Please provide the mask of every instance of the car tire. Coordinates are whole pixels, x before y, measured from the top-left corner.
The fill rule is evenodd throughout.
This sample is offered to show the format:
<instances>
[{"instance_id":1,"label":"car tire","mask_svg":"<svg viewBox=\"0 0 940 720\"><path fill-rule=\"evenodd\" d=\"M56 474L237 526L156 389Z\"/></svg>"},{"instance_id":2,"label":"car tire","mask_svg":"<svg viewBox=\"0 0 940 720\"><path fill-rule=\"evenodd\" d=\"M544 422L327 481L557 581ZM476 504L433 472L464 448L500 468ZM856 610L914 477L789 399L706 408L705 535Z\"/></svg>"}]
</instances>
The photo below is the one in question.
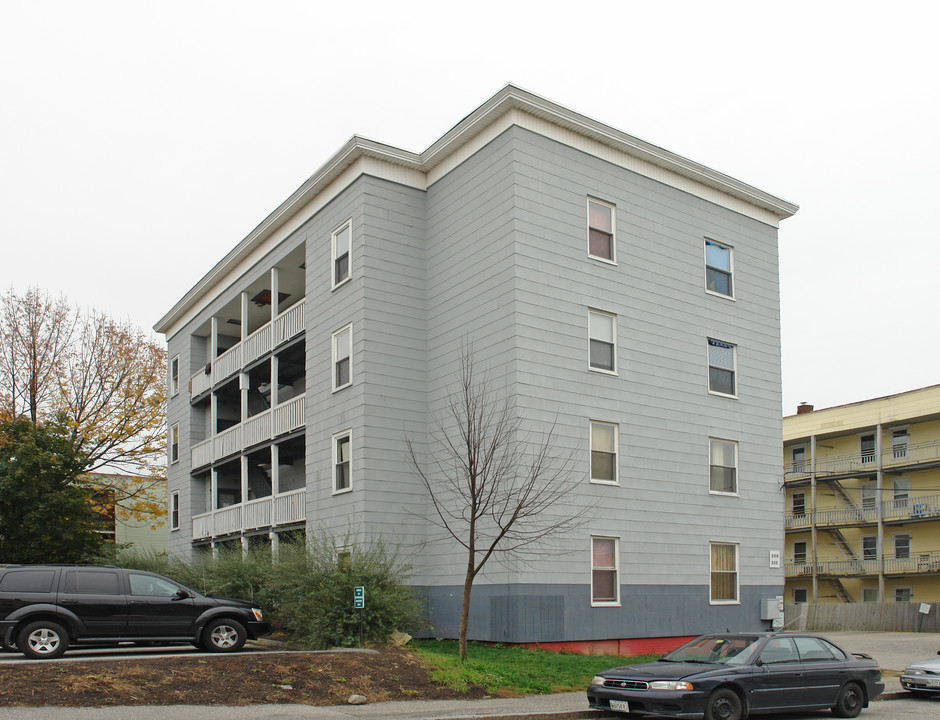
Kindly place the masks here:
<instances>
[{"instance_id":1,"label":"car tire","mask_svg":"<svg viewBox=\"0 0 940 720\"><path fill-rule=\"evenodd\" d=\"M247 637L246 631L243 625L237 621L226 618L210 622L206 627L202 636L202 645L207 651L223 653L228 652L235 652L241 649L245 644Z\"/></svg>"},{"instance_id":2,"label":"car tire","mask_svg":"<svg viewBox=\"0 0 940 720\"><path fill-rule=\"evenodd\" d=\"M832 708L832 712L835 717L846 718L854 718L859 715L864 705L864 697L863 692L859 685L853 682L849 682L840 691L836 705Z\"/></svg>"},{"instance_id":3,"label":"car tire","mask_svg":"<svg viewBox=\"0 0 940 720\"><path fill-rule=\"evenodd\" d=\"M52 659L60 657L68 649L69 638L68 633L62 625L49 621L35 621L24 626L17 635L16 644L18 649L26 656L35 659Z\"/></svg>"},{"instance_id":4,"label":"car tire","mask_svg":"<svg viewBox=\"0 0 940 720\"><path fill-rule=\"evenodd\" d=\"M720 688L711 694L708 699L706 707L705 720L740 720L742 716L742 703L740 698L737 693L728 688Z\"/></svg>"}]
</instances>

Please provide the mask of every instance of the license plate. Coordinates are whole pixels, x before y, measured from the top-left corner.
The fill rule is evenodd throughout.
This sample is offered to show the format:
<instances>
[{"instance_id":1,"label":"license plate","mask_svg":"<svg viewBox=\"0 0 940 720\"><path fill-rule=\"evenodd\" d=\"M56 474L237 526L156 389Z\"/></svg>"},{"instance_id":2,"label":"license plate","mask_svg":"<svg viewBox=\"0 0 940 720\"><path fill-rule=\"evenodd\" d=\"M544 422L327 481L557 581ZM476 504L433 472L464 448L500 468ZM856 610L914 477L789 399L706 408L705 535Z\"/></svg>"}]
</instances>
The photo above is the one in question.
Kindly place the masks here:
<instances>
[{"instance_id":1,"label":"license plate","mask_svg":"<svg viewBox=\"0 0 940 720\"><path fill-rule=\"evenodd\" d=\"M625 701L614 700L610 700L610 709L614 711L625 712L630 713L629 703Z\"/></svg>"},{"instance_id":2,"label":"license plate","mask_svg":"<svg viewBox=\"0 0 940 720\"><path fill-rule=\"evenodd\" d=\"M940 687L940 678L934 679L935 678L931 678L927 680L927 686L930 687Z\"/></svg>"}]
</instances>

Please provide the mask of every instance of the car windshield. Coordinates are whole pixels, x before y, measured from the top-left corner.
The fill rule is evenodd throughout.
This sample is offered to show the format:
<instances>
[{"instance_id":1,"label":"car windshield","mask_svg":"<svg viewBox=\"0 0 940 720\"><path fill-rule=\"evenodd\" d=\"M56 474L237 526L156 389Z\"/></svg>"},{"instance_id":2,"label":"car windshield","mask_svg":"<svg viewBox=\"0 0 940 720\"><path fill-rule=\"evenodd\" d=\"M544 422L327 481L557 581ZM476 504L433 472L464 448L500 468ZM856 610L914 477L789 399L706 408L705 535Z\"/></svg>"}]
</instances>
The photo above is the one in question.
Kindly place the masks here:
<instances>
[{"instance_id":1,"label":"car windshield","mask_svg":"<svg viewBox=\"0 0 940 720\"><path fill-rule=\"evenodd\" d=\"M746 663L756 648L758 637L709 635L699 637L664 656L663 660L670 662L682 662L739 665Z\"/></svg>"}]
</instances>

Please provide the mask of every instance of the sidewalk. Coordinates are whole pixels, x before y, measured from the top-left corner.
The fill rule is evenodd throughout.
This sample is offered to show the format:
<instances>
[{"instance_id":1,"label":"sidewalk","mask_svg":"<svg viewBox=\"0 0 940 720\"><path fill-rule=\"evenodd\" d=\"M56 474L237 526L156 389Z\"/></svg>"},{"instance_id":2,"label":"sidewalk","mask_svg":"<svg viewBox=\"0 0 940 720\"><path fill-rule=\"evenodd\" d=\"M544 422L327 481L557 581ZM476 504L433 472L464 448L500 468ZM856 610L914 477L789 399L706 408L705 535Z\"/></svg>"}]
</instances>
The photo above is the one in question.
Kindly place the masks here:
<instances>
[{"instance_id":1,"label":"sidewalk","mask_svg":"<svg viewBox=\"0 0 940 720\"><path fill-rule=\"evenodd\" d=\"M170 715L177 717L197 717L201 720L495 720L575 720L591 718L598 720L612 715L589 710L584 692L502 699L498 698L470 701L457 700L389 702L354 706L260 705L241 707L171 706L102 707L96 708L22 708L0 707L0 720L47 720L52 717L63 720L165 720Z\"/></svg>"}]
</instances>

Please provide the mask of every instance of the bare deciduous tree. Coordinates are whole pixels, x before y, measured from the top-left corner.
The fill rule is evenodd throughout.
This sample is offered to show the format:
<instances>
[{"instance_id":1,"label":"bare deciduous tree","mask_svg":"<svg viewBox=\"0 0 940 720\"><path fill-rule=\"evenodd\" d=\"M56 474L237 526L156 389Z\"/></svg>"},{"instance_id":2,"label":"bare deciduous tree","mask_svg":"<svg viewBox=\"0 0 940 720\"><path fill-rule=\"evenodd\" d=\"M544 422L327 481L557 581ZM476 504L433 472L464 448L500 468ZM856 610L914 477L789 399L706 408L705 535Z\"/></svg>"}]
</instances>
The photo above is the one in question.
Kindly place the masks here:
<instances>
[{"instance_id":1,"label":"bare deciduous tree","mask_svg":"<svg viewBox=\"0 0 940 720\"><path fill-rule=\"evenodd\" d=\"M487 373L477 376L472 349L466 342L460 348L458 382L445 411L437 418L426 463L410 439L405 440L413 467L423 483L433 508L432 516L424 519L466 549L467 556L459 634L459 659L466 660L469 613L473 582L494 555L510 561L543 556L549 552L544 542L571 532L581 525L589 506L575 507L569 502L579 485L572 481L572 453L558 450L554 424L538 437L523 431L521 416L517 413L511 390L497 394Z\"/></svg>"},{"instance_id":2,"label":"bare deciduous tree","mask_svg":"<svg viewBox=\"0 0 940 720\"><path fill-rule=\"evenodd\" d=\"M166 422L166 352L160 344L127 321L117 321L106 314L72 307L64 298L56 299L34 287L20 296L12 289L0 297L0 419L14 420L25 416L35 425L52 418L64 416L68 422L75 445L85 459L83 473L106 471L111 474L95 475L101 490L119 502L118 515L139 519L154 518L165 509L159 492L165 480Z\"/></svg>"}]
</instances>

